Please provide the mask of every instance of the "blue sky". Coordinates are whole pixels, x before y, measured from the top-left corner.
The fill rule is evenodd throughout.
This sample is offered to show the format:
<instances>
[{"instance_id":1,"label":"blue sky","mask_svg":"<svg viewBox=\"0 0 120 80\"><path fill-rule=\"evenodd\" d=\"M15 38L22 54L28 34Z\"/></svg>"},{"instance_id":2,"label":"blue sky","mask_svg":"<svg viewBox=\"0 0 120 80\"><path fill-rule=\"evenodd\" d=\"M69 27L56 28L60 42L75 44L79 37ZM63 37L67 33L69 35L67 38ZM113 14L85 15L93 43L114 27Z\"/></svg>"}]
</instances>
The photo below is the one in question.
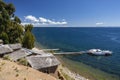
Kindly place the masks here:
<instances>
[{"instance_id":1,"label":"blue sky","mask_svg":"<svg viewBox=\"0 0 120 80\"><path fill-rule=\"evenodd\" d=\"M16 9L16 10L15 14L21 18L23 24L31 23L35 26L58 26L65 27L63 26L79 27L83 27L104 26L120 26L120 0L4 0L7 2L11 2L15 5Z\"/></svg>"}]
</instances>

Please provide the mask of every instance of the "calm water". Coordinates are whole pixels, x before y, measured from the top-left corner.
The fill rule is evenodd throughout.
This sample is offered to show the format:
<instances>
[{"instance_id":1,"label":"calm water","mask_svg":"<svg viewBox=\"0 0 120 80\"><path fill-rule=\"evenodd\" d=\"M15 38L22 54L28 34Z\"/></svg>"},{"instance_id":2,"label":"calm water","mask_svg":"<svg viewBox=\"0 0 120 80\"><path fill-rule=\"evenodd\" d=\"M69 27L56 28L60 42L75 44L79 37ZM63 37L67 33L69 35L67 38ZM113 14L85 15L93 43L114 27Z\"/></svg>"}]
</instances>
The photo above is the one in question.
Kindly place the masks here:
<instances>
[{"instance_id":1,"label":"calm water","mask_svg":"<svg viewBox=\"0 0 120 80\"><path fill-rule=\"evenodd\" d=\"M107 50L111 50L113 51L113 55L108 57L100 56L102 57L92 56L85 54L77 56L65 56L65 57L74 61L81 62L85 64L89 65L93 67L104 71L108 73L114 74L120 76L120 28L35 28L34 27L33 32L36 38L37 42L38 42L42 45L47 48L58 48L63 51L79 51L88 50L94 48L104 49Z\"/></svg>"}]
</instances>

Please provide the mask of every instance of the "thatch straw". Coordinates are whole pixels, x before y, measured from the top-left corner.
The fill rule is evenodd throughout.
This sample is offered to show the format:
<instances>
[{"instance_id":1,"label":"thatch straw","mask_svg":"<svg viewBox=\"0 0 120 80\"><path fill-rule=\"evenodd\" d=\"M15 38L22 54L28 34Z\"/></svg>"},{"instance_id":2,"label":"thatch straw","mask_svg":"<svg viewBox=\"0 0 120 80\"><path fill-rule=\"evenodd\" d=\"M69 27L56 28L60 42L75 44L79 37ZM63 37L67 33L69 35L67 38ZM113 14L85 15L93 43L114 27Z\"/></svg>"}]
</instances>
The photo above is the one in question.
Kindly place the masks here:
<instances>
[{"instance_id":1,"label":"thatch straw","mask_svg":"<svg viewBox=\"0 0 120 80\"><path fill-rule=\"evenodd\" d=\"M4 54L9 53L13 51L8 45L0 45L0 54Z\"/></svg>"},{"instance_id":2,"label":"thatch straw","mask_svg":"<svg viewBox=\"0 0 120 80\"><path fill-rule=\"evenodd\" d=\"M50 56L44 55L46 56L40 55L36 55L38 56L33 56L27 57L27 59L30 65L35 69L40 69L50 67L59 65L60 63L56 58L56 57L52 55L53 56L48 55Z\"/></svg>"},{"instance_id":3,"label":"thatch straw","mask_svg":"<svg viewBox=\"0 0 120 80\"><path fill-rule=\"evenodd\" d=\"M22 49L15 51L12 53L8 54L8 55L10 58L11 59L15 61L16 61L21 58L25 57L32 54L31 52L27 51L25 50L27 49Z\"/></svg>"},{"instance_id":4,"label":"thatch straw","mask_svg":"<svg viewBox=\"0 0 120 80\"><path fill-rule=\"evenodd\" d=\"M9 44L10 48L14 49L12 50L17 50L22 48L22 45L19 43L15 44Z\"/></svg>"},{"instance_id":5,"label":"thatch straw","mask_svg":"<svg viewBox=\"0 0 120 80\"><path fill-rule=\"evenodd\" d=\"M42 50L40 50L36 48L34 48L30 51L33 53L38 55L47 54Z\"/></svg>"}]
</instances>

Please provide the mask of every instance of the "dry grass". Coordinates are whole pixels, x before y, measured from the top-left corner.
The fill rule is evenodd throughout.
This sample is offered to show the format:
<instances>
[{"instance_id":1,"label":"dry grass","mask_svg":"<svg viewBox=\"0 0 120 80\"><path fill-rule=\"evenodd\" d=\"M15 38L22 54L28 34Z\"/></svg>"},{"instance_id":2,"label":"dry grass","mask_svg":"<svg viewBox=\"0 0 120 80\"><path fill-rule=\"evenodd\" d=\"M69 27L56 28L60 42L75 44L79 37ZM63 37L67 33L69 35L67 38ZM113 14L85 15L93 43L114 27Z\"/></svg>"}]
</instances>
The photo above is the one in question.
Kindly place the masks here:
<instances>
[{"instance_id":1,"label":"dry grass","mask_svg":"<svg viewBox=\"0 0 120 80\"><path fill-rule=\"evenodd\" d=\"M19 65L13 62L8 61L0 59L0 80L57 80L55 78L47 74L45 74L36 70L25 66Z\"/></svg>"}]
</instances>

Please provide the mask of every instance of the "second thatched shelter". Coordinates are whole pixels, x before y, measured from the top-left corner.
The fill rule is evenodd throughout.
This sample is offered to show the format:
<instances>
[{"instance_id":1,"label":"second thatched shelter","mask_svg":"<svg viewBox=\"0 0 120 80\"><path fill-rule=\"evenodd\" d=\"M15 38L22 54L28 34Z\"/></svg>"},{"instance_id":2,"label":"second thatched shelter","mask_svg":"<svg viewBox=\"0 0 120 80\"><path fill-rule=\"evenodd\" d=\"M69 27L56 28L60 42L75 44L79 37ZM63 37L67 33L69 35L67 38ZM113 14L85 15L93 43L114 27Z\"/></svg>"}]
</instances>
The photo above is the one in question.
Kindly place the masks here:
<instances>
[{"instance_id":1,"label":"second thatched shelter","mask_svg":"<svg viewBox=\"0 0 120 80\"><path fill-rule=\"evenodd\" d=\"M28 61L32 68L39 70L46 73L55 73L57 68L60 63L57 59L56 57L51 54L43 54L45 55L41 55L31 56L27 57L27 61Z\"/></svg>"},{"instance_id":2,"label":"second thatched shelter","mask_svg":"<svg viewBox=\"0 0 120 80\"><path fill-rule=\"evenodd\" d=\"M9 56L10 59L14 61L16 61L21 58L23 58L27 56L33 54L31 52L27 50L22 48L22 49L15 51L9 54L6 55Z\"/></svg>"},{"instance_id":3,"label":"second thatched shelter","mask_svg":"<svg viewBox=\"0 0 120 80\"><path fill-rule=\"evenodd\" d=\"M2 57L6 54L11 53L9 52L13 52L13 51L8 45L0 45L0 56Z\"/></svg>"},{"instance_id":4,"label":"second thatched shelter","mask_svg":"<svg viewBox=\"0 0 120 80\"><path fill-rule=\"evenodd\" d=\"M22 48L22 45L19 43L15 43L17 44L8 44L10 48L12 48L14 50L18 50Z\"/></svg>"}]
</instances>

